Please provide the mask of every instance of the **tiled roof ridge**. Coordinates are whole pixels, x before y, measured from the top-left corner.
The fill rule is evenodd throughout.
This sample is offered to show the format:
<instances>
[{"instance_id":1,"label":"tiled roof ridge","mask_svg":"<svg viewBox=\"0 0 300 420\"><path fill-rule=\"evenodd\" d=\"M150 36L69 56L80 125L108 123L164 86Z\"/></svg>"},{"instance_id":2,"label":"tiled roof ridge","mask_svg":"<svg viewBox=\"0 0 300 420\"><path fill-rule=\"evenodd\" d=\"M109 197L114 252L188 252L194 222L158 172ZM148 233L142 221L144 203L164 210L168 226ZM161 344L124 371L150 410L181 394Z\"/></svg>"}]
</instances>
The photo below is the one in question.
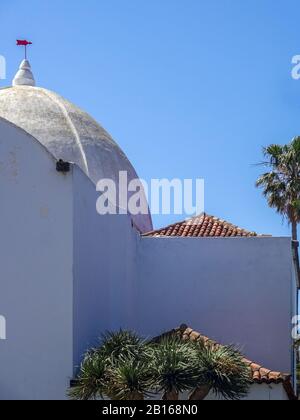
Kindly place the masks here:
<instances>
[{"instance_id":1,"label":"tiled roof ridge","mask_svg":"<svg viewBox=\"0 0 300 420\"><path fill-rule=\"evenodd\" d=\"M256 384L269 384L267 385L276 384L282 384L290 400L297 400L294 391L291 380L292 376L289 374L273 371L265 368L261 366L256 363L244 358L243 360L245 363L251 369L253 382ZM172 330L168 332L157 338L157 340L163 337L174 335L179 335L182 339L187 340L195 341L202 340L206 343L208 343L213 346L222 347L222 345L194 330L184 324L177 328Z\"/></svg>"},{"instance_id":2,"label":"tiled roof ridge","mask_svg":"<svg viewBox=\"0 0 300 420\"><path fill-rule=\"evenodd\" d=\"M257 233L249 231L220 218L203 213L192 218L185 220L170 225L147 233L142 236L146 237L258 237Z\"/></svg>"}]
</instances>

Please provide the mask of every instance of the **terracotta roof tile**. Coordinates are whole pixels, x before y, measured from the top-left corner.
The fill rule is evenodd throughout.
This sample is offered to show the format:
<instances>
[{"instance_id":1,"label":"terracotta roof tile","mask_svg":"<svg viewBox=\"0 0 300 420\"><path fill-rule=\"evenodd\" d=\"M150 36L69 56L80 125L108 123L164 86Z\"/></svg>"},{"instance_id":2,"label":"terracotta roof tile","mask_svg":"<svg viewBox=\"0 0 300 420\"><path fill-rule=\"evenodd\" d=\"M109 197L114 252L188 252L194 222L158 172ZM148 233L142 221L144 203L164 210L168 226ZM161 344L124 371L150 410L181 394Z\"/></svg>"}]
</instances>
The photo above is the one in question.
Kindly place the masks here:
<instances>
[{"instance_id":1,"label":"terracotta roof tile","mask_svg":"<svg viewBox=\"0 0 300 420\"><path fill-rule=\"evenodd\" d=\"M245 358L244 361L249 367L251 371L252 378L254 383L259 384L282 384L289 398L289 399L293 400L297 399L294 392L291 379L291 375L280 372L272 371L265 368ZM162 337L174 334L178 335L186 340L202 340L206 343L209 343L220 347L221 345L212 340L205 336L189 328L185 325L180 326L182 327L173 330L157 338L157 340Z\"/></svg>"},{"instance_id":2,"label":"terracotta roof tile","mask_svg":"<svg viewBox=\"0 0 300 420\"><path fill-rule=\"evenodd\" d=\"M144 234L145 237L224 237L253 237L258 236L255 232L251 232L240 228L225 221L212 216L210 216L204 213L204 214L182 222L174 224L164 228Z\"/></svg>"}]
</instances>

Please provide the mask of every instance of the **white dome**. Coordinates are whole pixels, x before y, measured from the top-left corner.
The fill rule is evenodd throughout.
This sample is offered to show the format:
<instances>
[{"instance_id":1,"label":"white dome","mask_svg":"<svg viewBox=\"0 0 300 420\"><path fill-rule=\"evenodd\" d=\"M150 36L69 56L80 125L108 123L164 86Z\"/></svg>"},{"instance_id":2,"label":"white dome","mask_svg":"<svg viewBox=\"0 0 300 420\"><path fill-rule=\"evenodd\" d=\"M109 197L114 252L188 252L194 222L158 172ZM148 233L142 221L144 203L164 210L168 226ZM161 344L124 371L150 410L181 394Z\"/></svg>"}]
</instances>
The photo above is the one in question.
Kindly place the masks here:
<instances>
[{"instance_id":1,"label":"white dome","mask_svg":"<svg viewBox=\"0 0 300 420\"><path fill-rule=\"evenodd\" d=\"M96 185L100 179L108 178L117 181L120 171L127 171L129 181L138 178L134 169L124 153L105 130L90 116L60 96L48 90L31 86L16 86L11 88L0 89L0 116L18 126L36 138L58 161L59 159L77 164ZM152 230L151 214L132 216L135 224L142 233Z\"/></svg>"}]
</instances>

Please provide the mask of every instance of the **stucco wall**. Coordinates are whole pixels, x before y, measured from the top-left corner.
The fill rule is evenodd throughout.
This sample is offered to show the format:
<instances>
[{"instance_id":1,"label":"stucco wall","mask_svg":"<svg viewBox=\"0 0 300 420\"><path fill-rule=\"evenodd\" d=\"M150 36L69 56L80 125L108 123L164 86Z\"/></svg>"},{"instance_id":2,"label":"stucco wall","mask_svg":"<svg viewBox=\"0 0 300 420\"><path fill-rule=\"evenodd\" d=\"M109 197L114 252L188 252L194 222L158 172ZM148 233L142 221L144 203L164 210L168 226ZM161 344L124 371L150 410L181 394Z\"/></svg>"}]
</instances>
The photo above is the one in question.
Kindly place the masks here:
<instances>
[{"instance_id":1,"label":"stucco wall","mask_svg":"<svg viewBox=\"0 0 300 420\"><path fill-rule=\"evenodd\" d=\"M272 385L264 384L253 384L250 388L248 394L242 401L288 401L289 399L287 394L284 389L283 384L270 384ZM215 394L215 393L211 392L204 400L211 401L223 401L224 398ZM186 392L179 395L181 396L178 398L182 401L188 401L190 396L190 392ZM158 401L162 400L163 394L159 394L151 397L150 400L154 401Z\"/></svg>"},{"instance_id":2,"label":"stucco wall","mask_svg":"<svg viewBox=\"0 0 300 420\"><path fill-rule=\"evenodd\" d=\"M293 318L297 316L299 312L298 309L299 296L298 295L298 281L296 272L296 268L294 263L293 261L293 265L294 269L292 271L293 282L292 287L292 308ZM297 355L297 351L295 348L292 360L293 370L292 369L293 379L293 386L296 391L298 385L297 382L297 361L298 357ZM296 324L292 323L292 327L294 330L295 325Z\"/></svg>"},{"instance_id":3,"label":"stucco wall","mask_svg":"<svg viewBox=\"0 0 300 420\"><path fill-rule=\"evenodd\" d=\"M281 238L221 239L140 238L127 216L99 216L96 212L97 193L91 182L75 165L67 176L56 172L54 160L36 140L0 118L0 315L6 318L7 340L0 340L0 399L60 399L64 397L74 370L85 350L90 347L105 330L134 329L147 336L154 336L185 323L220 342L240 344L249 358L271 369L291 372L291 340L290 336L293 301L290 239Z\"/></svg>"},{"instance_id":4,"label":"stucco wall","mask_svg":"<svg viewBox=\"0 0 300 420\"><path fill-rule=\"evenodd\" d=\"M274 370L291 372L292 269L291 262L291 244L289 238L230 238L226 239L190 238L141 238L139 246L138 279L138 331L146 335L153 336L174 328L183 323L221 343L239 345L248 358Z\"/></svg>"},{"instance_id":5,"label":"stucco wall","mask_svg":"<svg viewBox=\"0 0 300 420\"><path fill-rule=\"evenodd\" d=\"M270 385L264 384L259 385L255 384L251 386L248 396L243 400L248 401L288 401L288 397L286 392L282 384L274 384ZM222 398L218 398L215 394L211 393L205 400L222 400Z\"/></svg>"},{"instance_id":6,"label":"stucco wall","mask_svg":"<svg viewBox=\"0 0 300 420\"><path fill-rule=\"evenodd\" d=\"M1 199L0 214L0 314L6 317L7 341L0 340L0 399L59 399L64 397L72 372L72 188L71 178L58 174L55 169L55 162L47 152L36 140L7 122L0 120L0 195Z\"/></svg>"},{"instance_id":7,"label":"stucco wall","mask_svg":"<svg viewBox=\"0 0 300 420\"><path fill-rule=\"evenodd\" d=\"M85 351L97 343L98 338L106 331L116 331L120 329L134 329L136 320L136 253L137 241L139 236L133 227L129 216L100 216L96 211L96 202L99 194L95 192L95 187L85 175L75 166L73 173L74 183L74 317L74 366L78 366Z\"/></svg>"},{"instance_id":8,"label":"stucco wall","mask_svg":"<svg viewBox=\"0 0 300 420\"><path fill-rule=\"evenodd\" d=\"M253 384L250 388L247 396L241 400L246 401L285 401L289 400L288 396L282 384L274 384L270 385L264 384ZM204 400L211 401L221 401L225 399L220 396L218 396L212 392ZM180 396L182 400L188 400L190 394L186 393Z\"/></svg>"}]
</instances>

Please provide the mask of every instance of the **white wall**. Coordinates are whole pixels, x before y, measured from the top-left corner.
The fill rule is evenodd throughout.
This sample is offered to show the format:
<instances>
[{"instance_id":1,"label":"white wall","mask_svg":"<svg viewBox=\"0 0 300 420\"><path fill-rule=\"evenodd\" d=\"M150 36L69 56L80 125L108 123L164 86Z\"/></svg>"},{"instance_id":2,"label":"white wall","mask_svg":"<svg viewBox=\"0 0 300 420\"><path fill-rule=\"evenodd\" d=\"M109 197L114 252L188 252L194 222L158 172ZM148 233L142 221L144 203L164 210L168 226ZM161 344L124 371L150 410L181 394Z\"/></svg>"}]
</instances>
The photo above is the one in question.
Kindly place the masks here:
<instances>
[{"instance_id":1,"label":"white wall","mask_svg":"<svg viewBox=\"0 0 300 420\"><path fill-rule=\"evenodd\" d=\"M172 238L140 238L127 216L99 216L96 212L97 193L94 186L76 166L68 175L57 174L54 160L36 140L7 122L0 119L0 315L6 317L7 341L0 340L0 399L64 399L75 365L79 364L82 355L105 330L134 329L145 335L154 336L185 323L220 342L239 344L249 358L270 369L291 372L291 359L292 275L290 240L285 238L214 239Z\"/></svg>"},{"instance_id":2,"label":"white wall","mask_svg":"<svg viewBox=\"0 0 300 420\"><path fill-rule=\"evenodd\" d=\"M264 384L258 385L260 384L255 384L251 386L248 396L243 400L248 401L287 401L288 397L286 392L282 384L274 384L270 385ZM223 398L217 398L215 394L211 393L205 400L220 400Z\"/></svg>"},{"instance_id":3,"label":"white wall","mask_svg":"<svg viewBox=\"0 0 300 420\"><path fill-rule=\"evenodd\" d=\"M72 372L72 243L72 178L56 173L55 162L42 146L33 138L14 126L0 119L0 308L0 314L6 317L7 341L0 340L0 399L59 399L64 397Z\"/></svg>"},{"instance_id":4,"label":"white wall","mask_svg":"<svg viewBox=\"0 0 300 420\"><path fill-rule=\"evenodd\" d=\"M288 401L289 399L287 394L284 388L283 384L253 384L250 388L248 394L242 401ZM207 401L223 401L224 397L218 396L214 392L210 392L208 396L204 399ZM185 392L181 394L179 399L182 401L188 401L190 396L191 392ZM162 400L163 395L159 394L150 398L150 400L157 401Z\"/></svg>"},{"instance_id":5,"label":"white wall","mask_svg":"<svg viewBox=\"0 0 300 420\"><path fill-rule=\"evenodd\" d=\"M85 351L96 344L100 335L106 331L116 331L120 329L134 329L136 325L136 253L137 241L139 236L132 226L130 216L100 216L96 211L96 201L99 196L90 180L75 166L73 175L74 183L74 367L78 366Z\"/></svg>"},{"instance_id":6,"label":"white wall","mask_svg":"<svg viewBox=\"0 0 300 420\"><path fill-rule=\"evenodd\" d=\"M139 246L138 275L139 292L138 296L139 322L138 331L146 335L154 336L174 328L184 323L196 330L221 343L239 345L248 358L270 369L291 373L292 268L291 263L291 244L289 238L236 238L232 239L188 238L141 238Z\"/></svg>"},{"instance_id":7,"label":"white wall","mask_svg":"<svg viewBox=\"0 0 300 420\"><path fill-rule=\"evenodd\" d=\"M293 260L293 264L294 268L292 271L293 283L292 296L293 294L292 301L292 308L293 318L299 315L298 306L299 299L298 296L298 280L296 276L296 268ZM297 375L297 363L298 357L296 348L294 348L294 350L292 360L292 364L293 368L292 372L293 378L293 386L295 390L296 390L298 386ZM293 322L292 327L294 330L295 325Z\"/></svg>"}]
</instances>

